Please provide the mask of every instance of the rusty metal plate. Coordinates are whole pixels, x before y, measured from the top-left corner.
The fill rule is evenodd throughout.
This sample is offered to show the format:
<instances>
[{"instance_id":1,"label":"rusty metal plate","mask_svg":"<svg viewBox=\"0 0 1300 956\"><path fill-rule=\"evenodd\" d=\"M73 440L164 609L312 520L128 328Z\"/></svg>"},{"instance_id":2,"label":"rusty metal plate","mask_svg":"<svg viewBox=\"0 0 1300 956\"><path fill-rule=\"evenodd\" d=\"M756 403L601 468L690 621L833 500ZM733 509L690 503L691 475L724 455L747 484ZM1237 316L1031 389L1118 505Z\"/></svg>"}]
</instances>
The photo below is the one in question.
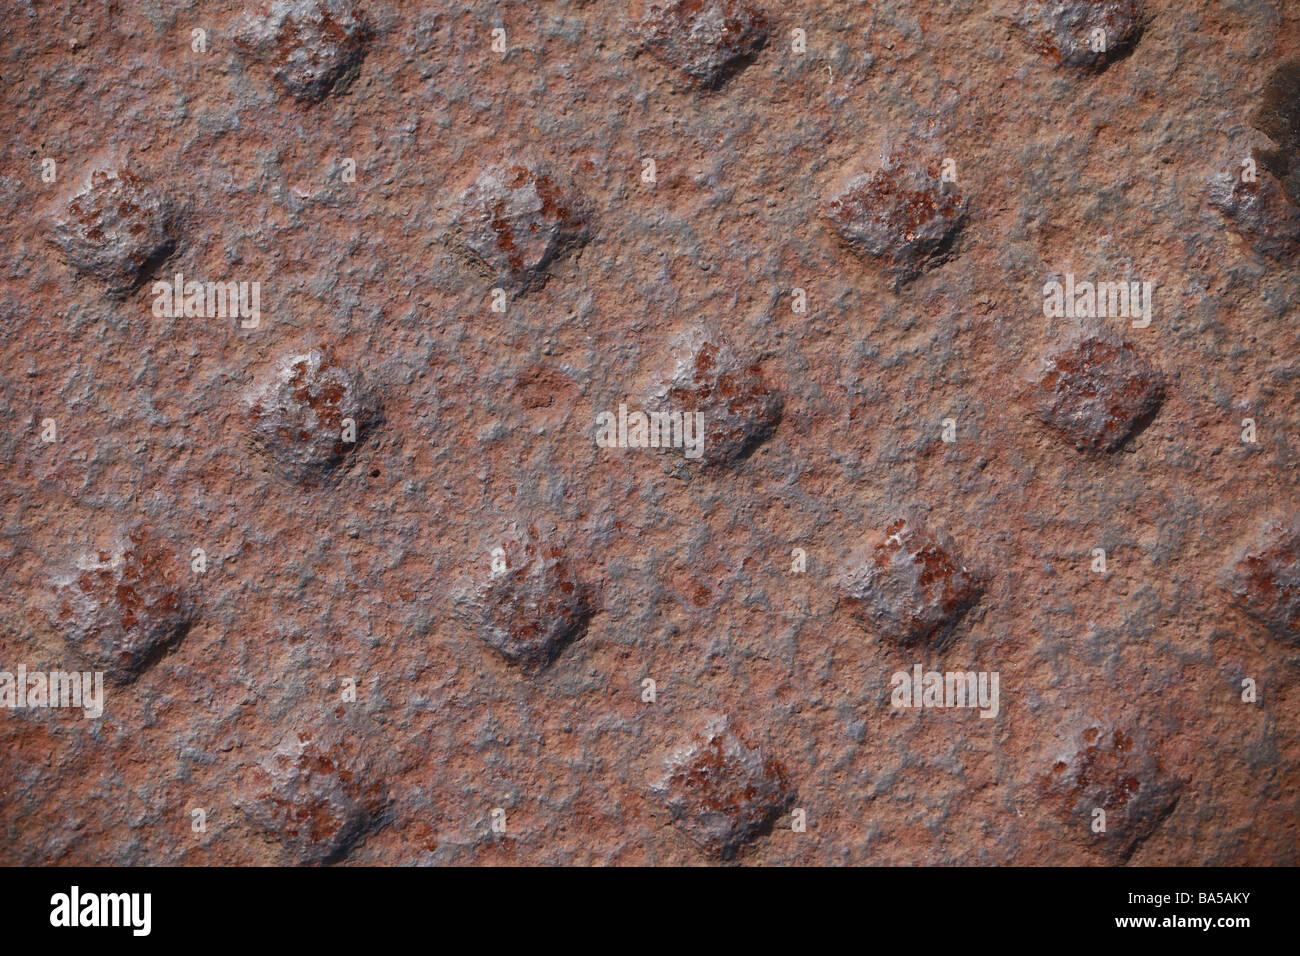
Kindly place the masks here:
<instances>
[{"instance_id":1,"label":"rusty metal plate","mask_svg":"<svg viewBox=\"0 0 1300 956\"><path fill-rule=\"evenodd\" d=\"M1296 864L1300 531L1297 503L1300 10L1292 2L1128 0L481 2L8 2L4 10L0 178L6 253L0 284L0 568L0 862L120 864Z\"/></svg>"}]
</instances>

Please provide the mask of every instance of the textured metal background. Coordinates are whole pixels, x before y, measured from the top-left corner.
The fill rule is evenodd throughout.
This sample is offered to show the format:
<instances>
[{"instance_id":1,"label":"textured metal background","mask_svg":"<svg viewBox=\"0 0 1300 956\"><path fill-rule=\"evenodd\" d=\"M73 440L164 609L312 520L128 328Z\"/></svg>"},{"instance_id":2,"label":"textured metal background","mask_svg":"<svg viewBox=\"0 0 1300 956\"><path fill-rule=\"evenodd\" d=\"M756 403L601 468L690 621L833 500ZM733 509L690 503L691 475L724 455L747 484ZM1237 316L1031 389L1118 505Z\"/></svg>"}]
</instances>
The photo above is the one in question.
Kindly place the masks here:
<instances>
[{"instance_id":1,"label":"textured metal background","mask_svg":"<svg viewBox=\"0 0 1300 956\"><path fill-rule=\"evenodd\" d=\"M643 48L624 3L361 3L368 36L338 89L282 85L274 53L238 46L240 3L0 3L0 194L6 255L0 282L0 670L84 667L54 584L125 527L145 528L158 557L138 586L191 607L185 632L125 683L111 684L101 720L59 710L0 711L0 863L691 863L725 857L708 826L674 825L670 754L720 714L744 744L711 770L721 813L780 818L735 853L743 863L1293 863L1298 855L1297 643L1242 612L1223 575L1270 519L1297 515L1297 272L1289 209L1269 171L1259 173L1272 204L1253 211L1256 249L1210 202L1212 178L1270 142L1251 125L1271 74L1300 50L1296 3L1150 0L1141 38L1103 71L1061 64L1015 21L1024 2L772 3L766 44L700 52L693 76ZM1042 316L1042 283L1062 273L1157 283L1150 328L1108 319L1163 377L1164 399L1149 426L1122 450L1080 452L1034 417L1033 373L1073 324ZM595 414L641 400L674 373L674 338L699 325L721 339L782 399L781 421L745 460L701 468L662 452L597 448ZM176 246L153 276L262 283L262 322L155 316L148 282L123 296L53 243L68 201L96 167L129 170L166 209ZM851 557L903 510L948 533L984 589L943 650L900 646L861 626L835 586ZM823 208L855 167L886 151L917 162L954 158L966 218L944 260L905 283L841 243ZM547 167L586 230L493 313L489 277L449 232L462 192L494 165ZM300 481L254 436L247 396L281 359L320 348L376 397L362 440L318 481ZM577 581L591 607L560 609L586 622L551 662L521 667L485 644L481 614L522 615L558 581ZM914 664L1001 673L1001 714L890 708L889 675ZM511 595L484 590L489 553L516 534L563 563ZM1141 790L1129 833L1094 838L1075 805ZM1087 786L1052 783L1055 764L1083 767ZM1274 569L1296 588L1294 549ZM708 57L748 55L716 77ZM791 549L806 549L807 573L791 574ZM1241 702L1244 677L1259 682L1259 702ZM1105 576L1088 570L1097 547L1109 553ZM1258 444L1241 442L1244 417L1258 422ZM207 573L189 571L194 547L207 551ZM806 809L808 832L791 831L792 807ZM508 53L492 51L492 28L505 28ZM343 679L357 680L358 702L342 702ZM191 50L192 29L207 30L207 52ZM942 419L955 418L957 441L941 442Z\"/></svg>"}]
</instances>

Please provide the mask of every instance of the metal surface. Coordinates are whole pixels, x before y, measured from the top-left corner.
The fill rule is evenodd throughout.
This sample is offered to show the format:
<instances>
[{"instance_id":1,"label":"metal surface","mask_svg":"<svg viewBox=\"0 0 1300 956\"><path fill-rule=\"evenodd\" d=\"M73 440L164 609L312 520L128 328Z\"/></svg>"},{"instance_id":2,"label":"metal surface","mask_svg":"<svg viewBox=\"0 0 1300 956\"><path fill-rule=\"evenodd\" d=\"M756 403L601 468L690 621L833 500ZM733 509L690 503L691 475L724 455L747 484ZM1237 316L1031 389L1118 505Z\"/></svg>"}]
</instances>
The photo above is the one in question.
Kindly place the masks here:
<instances>
[{"instance_id":1,"label":"metal surface","mask_svg":"<svg viewBox=\"0 0 1300 956\"><path fill-rule=\"evenodd\" d=\"M583 2L27 2L4 0L0 99L5 267L0 277L0 672L105 671L103 715L33 702L0 708L0 863L401 864L1298 863L1297 360L1296 86L1300 12L1292 2L1100 2ZM1055 314L1047 286L1146 283L1149 310L1107 311L1104 294ZM641 411L667 414L667 441L639 440ZM949 675L992 706L952 706ZM703 455L688 455L694 411L704 413Z\"/></svg>"}]
</instances>

